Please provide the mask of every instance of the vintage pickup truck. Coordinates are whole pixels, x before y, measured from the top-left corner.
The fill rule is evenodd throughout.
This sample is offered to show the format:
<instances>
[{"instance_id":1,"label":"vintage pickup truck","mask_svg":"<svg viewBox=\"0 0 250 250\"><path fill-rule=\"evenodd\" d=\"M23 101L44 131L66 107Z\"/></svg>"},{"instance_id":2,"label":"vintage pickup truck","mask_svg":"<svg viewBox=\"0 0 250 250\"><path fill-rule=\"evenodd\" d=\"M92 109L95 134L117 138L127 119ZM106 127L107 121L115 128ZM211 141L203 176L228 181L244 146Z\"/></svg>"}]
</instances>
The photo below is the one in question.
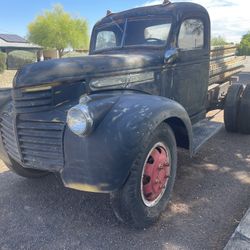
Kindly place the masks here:
<instances>
[{"instance_id":1,"label":"vintage pickup truck","mask_svg":"<svg viewBox=\"0 0 250 250\"><path fill-rule=\"evenodd\" d=\"M240 71L243 62L234 56L235 48L230 47L210 49L210 21L208 13L202 6L191 3L171 3L165 0L163 4L147 7L141 7L118 13L107 12L107 15L94 26L91 38L89 55L85 57L50 60L24 66L16 75L11 89L1 89L0 94L0 157L10 169L21 176L31 178L43 177L52 172L59 174L65 186L74 189L91 192L109 193L112 207L117 218L133 226L141 228L146 227L155 222L166 208L175 180L177 165L177 147L187 149L192 157L205 142L219 131L223 126L206 118L206 112L220 108L225 110L225 127L230 132L250 133L250 86L238 83L231 84L230 77Z\"/></svg>"}]
</instances>

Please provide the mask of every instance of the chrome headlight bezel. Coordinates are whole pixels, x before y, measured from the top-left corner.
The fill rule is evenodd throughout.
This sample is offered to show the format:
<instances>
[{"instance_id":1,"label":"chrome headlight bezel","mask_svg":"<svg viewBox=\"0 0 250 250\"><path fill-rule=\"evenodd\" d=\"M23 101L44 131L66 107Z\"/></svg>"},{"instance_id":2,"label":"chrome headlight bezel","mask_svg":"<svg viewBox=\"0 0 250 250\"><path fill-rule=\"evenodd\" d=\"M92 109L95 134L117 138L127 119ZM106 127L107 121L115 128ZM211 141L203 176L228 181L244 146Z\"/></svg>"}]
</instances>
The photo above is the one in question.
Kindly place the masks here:
<instances>
[{"instance_id":1,"label":"chrome headlight bezel","mask_svg":"<svg viewBox=\"0 0 250 250\"><path fill-rule=\"evenodd\" d=\"M90 113L88 109L88 106L84 104L79 104L69 109L69 110L67 114L67 124L70 130L75 134L79 136L84 136L88 135L91 131L93 124L93 120ZM78 122L77 120L78 118Z\"/></svg>"}]
</instances>

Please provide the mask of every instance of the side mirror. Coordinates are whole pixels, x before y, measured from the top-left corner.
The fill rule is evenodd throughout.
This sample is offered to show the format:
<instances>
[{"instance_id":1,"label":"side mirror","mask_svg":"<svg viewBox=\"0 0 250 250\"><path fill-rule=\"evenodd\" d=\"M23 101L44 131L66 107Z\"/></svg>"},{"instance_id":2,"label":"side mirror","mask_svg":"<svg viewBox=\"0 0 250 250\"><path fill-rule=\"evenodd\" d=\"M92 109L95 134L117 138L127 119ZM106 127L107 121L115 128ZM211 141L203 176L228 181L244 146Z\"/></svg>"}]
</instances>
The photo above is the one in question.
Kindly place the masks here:
<instances>
[{"instance_id":1,"label":"side mirror","mask_svg":"<svg viewBox=\"0 0 250 250\"><path fill-rule=\"evenodd\" d=\"M167 65L168 64L174 63L177 59L179 54L179 50L176 48L172 48L168 50L165 53L164 57L164 61Z\"/></svg>"}]
</instances>

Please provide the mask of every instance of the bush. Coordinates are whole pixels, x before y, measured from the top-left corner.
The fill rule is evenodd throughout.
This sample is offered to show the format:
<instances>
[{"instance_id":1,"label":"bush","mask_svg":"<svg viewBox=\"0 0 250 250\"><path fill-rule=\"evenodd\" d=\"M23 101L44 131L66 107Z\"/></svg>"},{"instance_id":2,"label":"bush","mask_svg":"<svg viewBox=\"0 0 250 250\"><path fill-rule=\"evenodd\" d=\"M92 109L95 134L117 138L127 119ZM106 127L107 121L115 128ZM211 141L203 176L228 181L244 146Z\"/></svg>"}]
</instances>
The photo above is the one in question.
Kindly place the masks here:
<instances>
[{"instance_id":1,"label":"bush","mask_svg":"<svg viewBox=\"0 0 250 250\"><path fill-rule=\"evenodd\" d=\"M250 48L249 48L245 46L239 46L238 49L238 55L241 56L250 56Z\"/></svg>"},{"instance_id":2,"label":"bush","mask_svg":"<svg viewBox=\"0 0 250 250\"><path fill-rule=\"evenodd\" d=\"M239 47L238 52L239 50L239 55L243 55L248 56L250 55L250 31L242 37Z\"/></svg>"},{"instance_id":3,"label":"bush","mask_svg":"<svg viewBox=\"0 0 250 250\"><path fill-rule=\"evenodd\" d=\"M6 67L6 54L1 52L0 53L0 73L3 73Z\"/></svg>"},{"instance_id":4,"label":"bush","mask_svg":"<svg viewBox=\"0 0 250 250\"><path fill-rule=\"evenodd\" d=\"M7 65L8 69L15 70L17 70L24 66L24 65L36 62L37 59L35 54L31 52L26 51L16 50L17 51L13 51L8 54L7 63Z\"/></svg>"}]
</instances>

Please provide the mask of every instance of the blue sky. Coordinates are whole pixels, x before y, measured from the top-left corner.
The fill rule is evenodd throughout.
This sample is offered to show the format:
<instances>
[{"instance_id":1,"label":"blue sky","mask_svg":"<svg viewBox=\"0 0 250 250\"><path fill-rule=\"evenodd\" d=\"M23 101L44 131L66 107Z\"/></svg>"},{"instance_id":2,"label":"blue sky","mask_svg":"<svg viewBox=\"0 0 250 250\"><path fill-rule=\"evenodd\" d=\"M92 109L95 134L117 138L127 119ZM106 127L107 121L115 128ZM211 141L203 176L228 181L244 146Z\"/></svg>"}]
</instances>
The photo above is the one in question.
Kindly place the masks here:
<instances>
[{"instance_id":1,"label":"blue sky","mask_svg":"<svg viewBox=\"0 0 250 250\"><path fill-rule=\"evenodd\" d=\"M43 11L47 9L51 9L54 4L59 3L63 5L65 10L76 16L80 16L86 18L88 21L91 28L96 21L105 15L107 9L111 9L114 13L120 11L138 6L148 5L161 3L164 0L83 0L39 0L35 1L27 0L8 0L6 1L1 1L0 8L1 8L0 21L0 33L14 33L23 36L27 35L27 26L37 15L42 14ZM188 0L201 4L208 9L211 18L212 28L212 35L215 36L221 35L229 41L234 42L239 42L243 34L250 30L250 17L249 13L250 5L250 1L242 0ZM173 0L173 2L182 1L188 1L186 0Z\"/></svg>"},{"instance_id":2,"label":"blue sky","mask_svg":"<svg viewBox=\"0 0 250 250\"><path fill-rule=\"evenodd\" d=\"M20 0L8 0L6 1L1 1L0 8L1 8L0 21L0 33L15 33L24 36L27 32L27 26L35 17L43 12L43 10L50 9L54 4L59 3L63 5L65 10L73 14L73 15L80 16L86 18L89 22L90 26L93 26L95 22L105 15L107 9L111 9L112 11L117 12L126 9L132 8L138 5L142 5L147 1L143 0L110 0L106 1L100 0L45 0L30 1Z\"/></svg>"}]
</instances>

